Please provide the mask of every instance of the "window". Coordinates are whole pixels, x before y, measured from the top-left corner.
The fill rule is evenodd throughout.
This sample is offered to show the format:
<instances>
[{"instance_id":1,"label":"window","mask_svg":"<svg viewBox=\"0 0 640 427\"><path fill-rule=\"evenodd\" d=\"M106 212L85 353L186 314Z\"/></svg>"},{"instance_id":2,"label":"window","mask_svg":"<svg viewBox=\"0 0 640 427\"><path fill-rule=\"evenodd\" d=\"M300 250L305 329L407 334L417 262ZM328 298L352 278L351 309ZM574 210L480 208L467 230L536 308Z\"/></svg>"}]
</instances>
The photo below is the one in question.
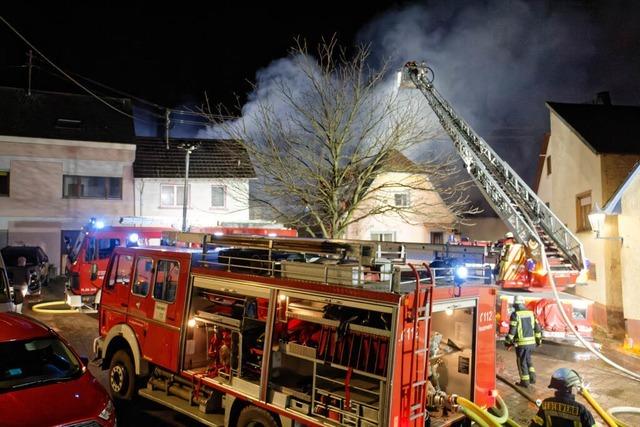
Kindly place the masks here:
<instances>
[{"instance_id":1,"label":"window","mask_svg":"<svg viewBox=\"0 0 640 427\"><path fill-rule=\"evenodd\" d=\"M590 231L591 229L590 223L588 219L588 215L592 209L592 205L591 190L577 195L576 198L577 229L578 232L585 231Z\"/></svg>"},{"instance_id":2,"label":"window","mask_svg":"<svg viewBox=\"0 0 640 427\"><path fill-rule=\"evenodd\" d=\"M63 198L85 198L108 199L122 199L122 178L118 177L102 177L82 176L64 175L63 180Z\"/></svg>"},{"instance_id":3,"label":"window","mask_svg":"<svg viewBox=\"0 0 640 427\"><path fill-rule=\"evenodd\" d=\"M142 257L137 260L136 264L135 277L132 289L132 293L141 296L147 296L153 273L153 260L149 258Z\"/></svg>"},{"instance_id":4,"label":"window","mask_svg":"<svg viewBox=\"0 0 640 427\"><path fill-rule=\"evenodd\" d=\"M372 232L371 235L371 240L376 241L394 241L395 239L395 233L393 232Z\"/></svg>"},{"instance_id":5,"label":"window","mask_svg":"<svg viewBox=\"0 0 640 427\"><path fill-rule=\"evenodd\" d=\"M157 264L157 269L155 278L155 282L153 294L154 299L155 299L171 303L175 301L175 297L178 284L180 266L177 261L161 260Z\"/></svg>"},{"instance_id":6,"label":"window","mask_svg":"<svg viewBox=\"0 0 640 427\"><path fill-rule=\"evenodd\" d=\"M547 156L546 160L547 168L547 175L550 175L552 173L551 164L551 156Z\"/></svg>"},{"instance_id":7,"label":"window","mask_svg":"<svg viewBox=\"0 0 640 427\"><path fill-rule=\"evenodd\" d=\"M100 239L90 238L88 244L87 250L85 256L85 261L91 261L95 259L108 259L111 255L113 251L116 247L120 246L120 239L114 238ZM97 248L96 245L96 239L97 241Z\"/></svg>"},{"instance_id":8,"label":"window","mask_svg":"<svg viewBox=\"0 0 640 427\"><path fill-rule=\"evenodd\" d=\"M435 244L440 244L444 243L444 236L443 232L431 232L430 235L430 243Z\"/></svg>"},{"instance_id":9,"label":"window","mask_svg":"<svg viewBox=\"0 0 640 427\"><path fill-rule=\"evenodd\" d=\"M184 185L161 185L161 207L182 207L184 199ZM189 197L189 194L186 195Z\"/></svg>"},{"instance_id":10,"label":"window","mask_svg":"<svg viewBox=\"0 0 640 427\"><path fill-rule=\"evenodd\" d=\"M0 196L9 196L9 188L10 190L9 181L9 171L0 171Z\"/></svg>"},{"instance_id":11,"label":"window","mask_svg":"<svg viewBox=\"0 0 640 427\"><path fill-rule=\"evenodd\" d=\"M404 192L394 194L394 205L397 207L408 207L410 203L409 194L408 190Z\"/></svg>"},{"instance_id":12,"label":"window","mask_svg":"<svg viewBox=\"0 0 640 427\"><path fill-rule=\"evenodd\" d=\"M216 208L222 208L226 207L226 186L211 186L211 207Z\"/></svg>"},{"instance_id":13,"label":"window","mask_svg":"<svg viewBox=\"0 0 640 427\"><path fill-rule=\"evenodd\" d=\"M112 288L116 283L127 286L129 285L130 281L131 272L133 264L133 257L129 255L117 255L114 259L107 284L107 288Z\"/></svg>"}]
</instances>

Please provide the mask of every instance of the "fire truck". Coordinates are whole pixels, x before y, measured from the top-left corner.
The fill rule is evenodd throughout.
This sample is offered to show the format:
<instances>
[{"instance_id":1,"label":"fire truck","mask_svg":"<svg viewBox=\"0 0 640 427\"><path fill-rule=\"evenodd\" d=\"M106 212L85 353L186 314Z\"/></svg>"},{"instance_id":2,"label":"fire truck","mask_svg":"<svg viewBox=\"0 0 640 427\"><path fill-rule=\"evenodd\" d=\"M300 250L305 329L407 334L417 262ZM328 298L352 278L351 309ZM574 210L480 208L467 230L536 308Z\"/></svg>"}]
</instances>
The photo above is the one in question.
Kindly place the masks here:
<instances>
[{"instance_id":1,"label":"fire truck","mask_svg":"<svg viewBox=\"0 0 640 427\"><path fill-rule=\"evenodd\" d=\"M103 278L112 253L116 247L127 246L148 245L152 244L159 245L162 237L162 232L168 228L154 227L106 226L103 222L92 217L90 222L83 227L80 233L68 252L65 269L67 284L66 282L65 300L66 304L73 308L88 312L95 311L99 301Z\"/></svg>"},{"instance_id":2,"label":"fire truck","mask_svg":"<svg viewBox=\"0 0 640 427\"><path fill-rule=\"evenodd\" d=\"M146 218L138 217L124 217L120 219L119 224L138 224L130 225L106 226L102 221L92 218L88 224L83 227L75 242L69 250L65 269L67 281L65 296L65 303L73 308L87 312L95 312L99 303L103 280L108 263L112 253L116 247L160 245L163 232L171 230L170 226L149 226L150 222ZM257 224L238 224L209 227L201 230L216 234L242 234L280 236L297 236L296 230L277 226L269 226Z\"/></svg>"},{"instance_id":3,"label":"fire truck","mask_svg":"<svg viewBox=\"0 0 640 427\"><path fill-rule=\"evenodd\" d=\"M414 266L399 252L385 257L377 242L178 233L172 239L201 246L200 252L178 247L116 247L106 272L99 314L99 335L93 347L103 369L108 369L110 392L115 399L131 399L135 394L166 406L211 426L296 426L300 425L395 426L445 426L461 424L465 416L453 410L463 397L488 408L496 401L495 356L495 287L471 284L434 286L428 265ZM242 248L263 254L259 263L248 264L227 254L222 262L216 256L220 247Z\"/></svg>"}]
</instances>

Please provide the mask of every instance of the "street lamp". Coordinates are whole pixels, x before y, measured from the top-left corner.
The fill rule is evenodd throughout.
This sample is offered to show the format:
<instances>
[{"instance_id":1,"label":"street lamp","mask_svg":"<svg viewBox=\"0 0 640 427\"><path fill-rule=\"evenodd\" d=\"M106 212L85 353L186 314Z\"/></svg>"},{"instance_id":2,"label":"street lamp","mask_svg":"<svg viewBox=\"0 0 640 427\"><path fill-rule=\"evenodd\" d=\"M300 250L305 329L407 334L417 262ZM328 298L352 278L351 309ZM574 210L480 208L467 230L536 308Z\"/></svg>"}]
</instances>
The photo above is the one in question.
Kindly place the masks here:
<instances>
[{"instance_id":1,"label":"street lamp","mask_svg":"<svg viewBox=\"0 0 640 427\"><path fill-rule=\"evenodd\" d=\"M600 234L604 228L606 217L606 212L602 210L596 202L592 210L588 215L588 219L591 226L592 231L596 232L596 239L618 240L622 240L622 237L604 237L600 236Z\"/></svg>"},{"instance_id":2,"label":"street lamp","mask_svg":"<svg viewBox=\"0 0 640 427\"><path fill-rule=\"evenodd\" d=\"M185 150L185 175L183 195L183 206L182 227L182 231L185 232L187 231L187 214L188 192L188 184L189 170L190 154L198 148L198 144L192 143L183 143L178 146L178 148Z\"/></svg>"}]
</instances>

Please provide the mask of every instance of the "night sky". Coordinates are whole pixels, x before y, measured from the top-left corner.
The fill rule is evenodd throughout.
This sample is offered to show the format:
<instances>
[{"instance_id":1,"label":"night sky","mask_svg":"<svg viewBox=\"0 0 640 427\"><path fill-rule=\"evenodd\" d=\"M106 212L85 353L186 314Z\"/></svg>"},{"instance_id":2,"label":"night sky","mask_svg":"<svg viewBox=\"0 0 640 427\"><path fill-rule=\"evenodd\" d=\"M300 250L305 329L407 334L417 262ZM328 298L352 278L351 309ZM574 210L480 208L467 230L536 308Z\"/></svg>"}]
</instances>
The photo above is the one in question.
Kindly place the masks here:
<instances>
[{"instance_id":1,"label":"night sky","mask_svg":"<svg viewBox=\"0 0 640 427\"><path fill-rule=\"evenodd\" d=\"M359 42L372 43L372 65L388 57L395 68L409 59L429 61L436 73L436 87L488 142L528 181L532 182L539 146L548 127L548 113L544 101L590 103L599 91L610 91L614 104L640 105L640 1L559 0L521 1L476 0L472 1L436 0L417 2L264 2L255 7L246 2L234 7L208 3L180 2L120 7L95 6L89 2L73 4L65 2L25 2L0 12L5 18L61 68L170 108L201 103L205 90L212 103L233 107L251 100L251 84L259 75L279 76L279 59L286 56L295 36L305 37L310 45L335 34L345 46ZM0 24L0 86L26 86L25 64L27 47L4 26ZM80 92L78 88L51 74L51 68L40 61L33 78L34 89ZM100 94L115 95L92 85Z\"/></svg>"}]
</instances>

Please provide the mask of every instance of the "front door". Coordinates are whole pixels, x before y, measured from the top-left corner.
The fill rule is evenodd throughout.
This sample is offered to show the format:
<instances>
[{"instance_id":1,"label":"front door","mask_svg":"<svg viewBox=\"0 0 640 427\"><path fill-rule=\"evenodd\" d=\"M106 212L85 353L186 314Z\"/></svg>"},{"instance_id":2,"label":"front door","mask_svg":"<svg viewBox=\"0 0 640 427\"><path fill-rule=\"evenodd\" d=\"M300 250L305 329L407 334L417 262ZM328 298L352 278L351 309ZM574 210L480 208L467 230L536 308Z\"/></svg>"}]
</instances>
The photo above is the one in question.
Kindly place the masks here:
<instances>
[{"instance_id":1,"label":"front door","mask_svg":"<svg viewBox=\"0 0 640 427\"><path fill-rule=\"evenodd\" d=\"M135 330L142 348L143 358L157 365L174 371L178 369L178 353L185 301L185 291L187 287L189 272L189 261L188 254L174 259L156 259L141 257L137 258L134 282L129 300L127 323Z\"/></svg>"}]
</instances>

